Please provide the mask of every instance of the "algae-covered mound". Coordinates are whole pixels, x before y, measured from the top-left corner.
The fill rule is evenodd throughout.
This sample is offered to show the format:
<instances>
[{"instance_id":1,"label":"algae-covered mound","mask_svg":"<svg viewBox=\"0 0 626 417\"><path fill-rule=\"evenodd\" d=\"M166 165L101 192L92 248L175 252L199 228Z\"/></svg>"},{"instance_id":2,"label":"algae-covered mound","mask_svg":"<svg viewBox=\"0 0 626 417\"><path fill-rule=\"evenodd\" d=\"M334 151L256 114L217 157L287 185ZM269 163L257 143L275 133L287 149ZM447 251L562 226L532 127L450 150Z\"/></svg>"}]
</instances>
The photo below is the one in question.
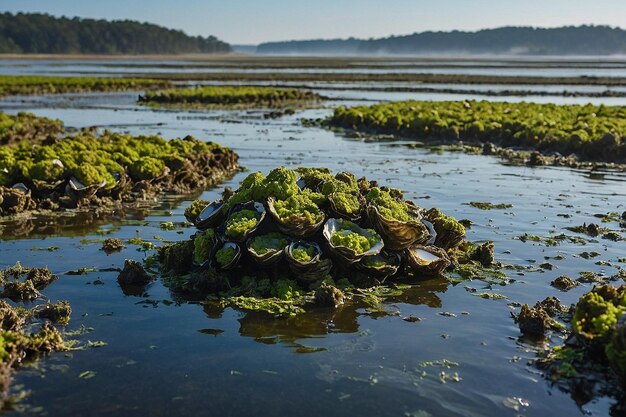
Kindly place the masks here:
<instances>
[{"instance_id":1,"label":"algae-covered mound","mask_svg":"<svg viewBox=\"0 0 626 417\"><path fill-rule=\"evenodd\" d=\"M220 201L194 203L186 213L199 231L189 240L159 248L159 259L166 283L171 288L198 295L243 294L257 298L273 297L274 287L288 281L293 293L305 294L321 285L342 281L344 285L373 286L387 280L441 276L460 262L471 263L472 245L464 241L465 229L458 221L436 209L426 210L405 199L400 191L344 172L333 175L328 169L300 168L295 170L279 167L265 175L259 172L248 174L236 191L225 194ZM247 308L255 303L242 303Z\"/></svg>"},{"instance_id":2,"label":"algae-covered mound","mask_svg":"<svg viewBox=\"0 0 626 417\"><path fill-rule=\"evenodd\" d=\"M166 140L157 136L133 136L106 132L99 136L84 132L79 135L50 140L39 144L25 142L3 147L0 151L0 215L10 215L36 209L50 210L82 208L92 208L96 210L107 210L122 203L133 203L147 198L159 192L169 192L179 194L193 192L214 185L238 169L238 156L232 151L214 143L199 141L189 136L182 139Z\"/></svg>"},{"instance_id":3,"label":"algae-covered mound","mask_svg":"<svg viewBox=\"0 0 626 417\"><path fill-rule=\"evenodd\" d=\"M63 125L61 121L37 116L31 113L21 112L16 115L8 115L0 112L0 145L6 145L21 142L25 142L38 143L48 138L56 136L63 131ZM0 168L0 176L2 170Z\"/></svg>"},{"instance_id":4,"label":"algae-covered mound","mask_svg":"<svg viewBox=\"0 0 626 417\"><path fill-rule=\"evenodd\" d=\"M607 284L595 287L590 291L581 296L577 304L570 309L560 307L556 309L552 306L558 305L558 301L550 303L538 303L533 310L535 314L544 316L553 323L558 324L561 332L565 332L566 342L544 352L538 361L539 367L545 370L547 377L573 393L584 393L588 400L596 395L604 395L608 393L615 396L622 396L626 387L626 286L617 287ZM564 324L557 322L554 318L560 319Z\"/></svg>"},{"instance_id":5,"label":"algae-covered mound","mask_svg":"<svg viewBox=\"0 0 626 417\"><path fill-rule=\"evenodd\" d=\"M420 101L402 101L368 106L338 107L326 122L330 126L338 127L378 134L392 134L424 141L447 141L486 144L494 143L506 147L523 147L530 150L555 151L565 155L573 153L584 159L626 163L626 107L615 107L600 105L567 105L478 101L456 101L442 102Z\"/></svg>"},{"instance_id":6,"label":"algae-covered mound","mask_svg":"<svg viewBox=\"0 0 626 417\"><path fill-rule=\"evenodd\" d=\"M0 405L4 410L12 400L8 392L12 377L12 373L23 364L36 359L40 356L51 352L67 350L71 348L71 343L66 341L59 330L59 326L65 325L70 321L71 307L66 301L59 301L55 303L46 302L26 305L14 304L24 302L30 302L44 298L40 291L52 282L58 278L46 268L24 268L19 263L14 266L0 271L0 284L2 288L0 295ZM14 303L6 302L7 297Z\"/></svg>"},{"instance_id":7,"label":"algae-covered mound","mask_svg":"<svg viewBox=\"0 0 626 417\"><path fill-rule=\"evenodd\" d=\"M110 77L68 77L46 76L29 76L0 76L0 96L21 95L55 94L85 92L96 92L142 90L148 88L162 88L170 86L171 82L164 80L159 80L138 78Z\"/></svg>"},{"instance_id":8,"label":"algae-covered mound","mask_svg":"<svg viewBox=\"0 0 626 417\"><path fill-rule=\"evenodd\" d=\"M321 100L320 96L310 91L295 89L267 87L232 86L198 86L190 88L176 88L154 91L148 91L138 99L140 103L153 104L170 104L188 106L231 107L265 107L274 108L290 106L300 106L314 103Z\"/></svg>"}]
</instances>

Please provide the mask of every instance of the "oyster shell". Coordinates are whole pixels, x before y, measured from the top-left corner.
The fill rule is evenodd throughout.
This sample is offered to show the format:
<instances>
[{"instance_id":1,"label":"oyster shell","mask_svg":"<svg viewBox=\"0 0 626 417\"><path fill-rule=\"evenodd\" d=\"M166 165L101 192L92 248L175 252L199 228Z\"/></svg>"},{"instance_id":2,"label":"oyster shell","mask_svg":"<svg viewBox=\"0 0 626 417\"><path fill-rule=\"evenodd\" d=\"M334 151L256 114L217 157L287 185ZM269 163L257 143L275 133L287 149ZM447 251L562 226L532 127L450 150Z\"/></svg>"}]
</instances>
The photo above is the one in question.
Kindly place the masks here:
<instances>
[{"instance_id":1,"label":"oyster shell","mask_svg":"<svg viewBox=\"0 0 626 417\"><path fill-rule=\"evenodd\" d=\"M199 262L196 259L195 255L196 239L208 232L204 231L200 231L192 236L194 244L194 253L192 259L194 260L192 261L193 265L198 266L204 269L212 265L212 260L219 245L219 238L217 234L213 233L213 237L211 239L211 246L210 250L206 253L203 261Z\"/></svg>"},{"instance_id":2,"label":"oyster shell","mask_svg":"<svg viewBox=\"0 0 626 417\"><path fill-rule=\"evenodd\" d=\"M396 274L401 265L401 258L399 254L395 253L388 254L383 251L381 253L372 256L364 257L357 263L355 265L356 268L367 275L374 277L382 281ZM379 266L368 264L368 261L380 262L384 262L384 264Z\"/></svg>"},{"instance_id":3,"label":"oyster shell","mask_svg":"<svg viewBox=\"0 0 626 417\"><path fill-rule=\"evenodd\" d=\"M332 261L329 259L321 259L322 252L320 247L316 243L299 240L293 242L284 249L285 256L290 270L295 274L297 279L306 282L313 282L321 280L329 274L332 267ZM294 258L293 253L294 249L308 249L312 247L315 251L315 255L311 257L311 260L307 262L302 262Z\"/></svg>"},{"instance_id":4,"label":"oyster shell","mask_svg":"<svg viewBox=\"0 0 626 417\"><path fill-rule=\"evenodd\" d=\"M225 209L225 204L221 201L216 201L207 205L198 215L195 219L187 219L194 224L200 230L205 230L209 228L215 227L222 223L226 214Z\"/></svg>"},{"instance_id":5,"label":"oyster shell","mask_svg":"<svg viewBox=\"0 0 626 417\"><path fill-rule=\"evenodd\" d=\"M324 224L323 234L328 244L330 253L336 257L343 263L346 265L350 265L360 261L363 257L376 255L381 251L384 246L383 240L374 231L362 228L356 224L348 221L339 221L341 220L331 218ZM347 223L352 231L368 238L377 237L378 241L367 251L360 253L358 253L351 248L344 246L337 246L332 243L331 239L334 234L342 230L341 222Z\"/></svg>"},{"instance_id":6,"label":"oyster shell","mask_svg":"<svg viewBox=\"0 0 626 417\"><path fill-rule=\"evenodd\" d=\"M435 245L446 250L457 247L465 239L465 228L455 219L446 215L436 208L432 208L425 213L425 218L432 223L436 232L436 236Z\"/></svg>"},{"instance_id":7,"label":"oyster shell","mask_svg":"<svg viewBox=\"0 0 626 417\"><path fill-rule=\"evenodd\" d=\"M435 246L413 245L405 251L408 265L415 274L427 276L441 276L449 265L450 266L451 262L446 252L442 249Z\"/></svg>"},{"instance_id":8,"label":"oyster shell","mask_svg":"<svg viewBox=\"0 0 626 417\"><path fill-rule=\"evenodd\" d=\"M238 204L232 207L229 212L226 221L222 224L221 230L228 240L239 243L245 242L259 227L262 223L265 218L266 214L265 208L262 203L256 202L251 201L246 203ZM257 212L260 216L257 222L254 227L248 229L240 236L234 236L226 235L226 230L228 222L232 215L243 210L249 210Z\"/></svg>"},{"instance_id":9,"label":"oyster shell","mask_svg":"<svg viewBox=\"0 0 626 417\"><path fill-rule=\"evenodd\" d=\"M328 196L328 198L330 215L334 217L343 219L348 220L353 222L357 222L361 219L362 215L362 208L365 203L364 199L360 194L357 198L359 204L360 210L356 213L347 213L341 210L336 203L337 198L339 193L333 193Z\"/></svg>"},{"instance_id":10,"label":"oyster shell","mask_svg":"<svg viewBox=\"0 0 626 417\"><path fill-rule=\"evenodd\" d=\"M25 194L29 194L30 192L29 188L23 183L20 182L13 185L11 188L18 190Z\"/></svg>"},{"instance_id":11,"label":"oyster shell","mask_svg":"<svg viewBox=\"0 0 626 417\"><path fill-rule=\"evenodd\" d=\"M261 265L266 266L272 265L276 263L281 260L284 255L284 251L285 247L275 248L267 248L266 252L262 254L257 253L252 246L255 239L264 237L260 235L253 238L247 240L246 247L252 259ZM287 237L277 233L276 234L275 238L273 234L264 235L270 238L278 240L284 238L288 242Z\"/></svg>"},{"instance_id":12,"label":"oyster shell","mask_svg":"<svg viewBox=\"0 0 626 417\"><path fill-rule=\"evenodd\" d=\"M215 250L212 259L211 265L215 267L215 269L224 270L228 270L232 269L237 266L237 264L240 258L242 253L241 248L237 243L233 242L224 242L219 249ZM235 250L235 254L230 262L225 265L222 265L218 262L216 257L219 250L224 249L228 249L226 248L231 248Z\"/></svg>"},{"instance_id":13,"label":"oyster shell","mask_svg":"<svg viewBox=\"0 0 626 417\"><path fill-rule=\"evenodd\" d=\"M408 205L410 214L413 218L408 221L403 221L387 218L382 215L375 204L369 204L367 207L367 213L369 221L377 232L381 235L387 248L391 250L403 250L415 243L423 243L427 241L430 235L428 229L421 220L422 217L416 206Z\"/></svg>"},{"instance_id":14,"label":"oyster shell","mask_svg":"<svg viewBox=\"0 0 626 417\"><path fill-rule=\"evenodd\" d=\"M106 186L106 180L100 183L87 186L83 184L77 179L74 177L70 177L66 186L65 189L66 194L75 200L86 198L93 196L98 190Z\"/></svg>"},{"instance_id":15,"label":"oyster shell","mask_svg":"<svg viewBox=\"0 0 626 417\"><path fill-rule=\"evenodd\" d=\"M319 222L312 224L307 221L304 218L299 221L290 220L286 221L280 218L274 207L275 203L275 199L269 196L267 203L268 210L275 221L276 225L281 232L289 236L302 238L305 237L309 237L313 235L324 225L325 214Z\"/></svg>"}]
</instances>

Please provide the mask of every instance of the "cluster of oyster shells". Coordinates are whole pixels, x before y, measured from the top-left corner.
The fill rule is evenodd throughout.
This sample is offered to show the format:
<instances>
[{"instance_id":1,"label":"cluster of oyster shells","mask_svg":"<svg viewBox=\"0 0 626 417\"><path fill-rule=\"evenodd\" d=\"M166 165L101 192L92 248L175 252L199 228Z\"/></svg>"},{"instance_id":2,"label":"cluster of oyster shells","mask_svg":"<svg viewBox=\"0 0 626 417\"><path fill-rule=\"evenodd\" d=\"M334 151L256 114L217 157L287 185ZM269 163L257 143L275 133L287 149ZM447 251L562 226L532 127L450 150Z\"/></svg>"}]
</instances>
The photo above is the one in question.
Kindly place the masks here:
<instances>
[{"instance_id":1,"label":"cluster of oyster shells","mask_svg":"<svg viewBox=\"0 0 626 417\"><path fill-rule=\"evenodd\" d=\"M408 222L385 218L374 204L363 204L362 213L357 216L342 215L330 201L326 210L322 210L323 218L314 224L302 221L283 221L276 212L274 198L270 197L265 201L251 201L230 207L221 200L210 203L194 218L188 218L199 231L192 239L211 228L214 232L214 240L203 262L195 265L200 268L212 268L220 270L230 270L241 267L279 268L283 259L282 267L287 269L298 279L304 282L313 282L324 278L334 270L345 272L351 270L382 281L408 269L416 276L440 276L450 266L451 261L445 249L434 245L438 236L431 222L424 218L424 210L407 201L410 217ZM341 227L339 219L351 221L354 232L370 238L374 230L379 237L369 250L363 253L357 253L349 247L333 245L331 238ZM258 223L236 239L225 235L226 224L231 215L241 210L252 210L258 212ZM284 247L269 248L261 254L257 253L252 246L253 238L280 231L287 243ZM235 254L229 264L221 265L216 261L216 252L223 248L233 248ZM306 249L314 255L306 263L294 257L293 250Z\"/></svg>"}]
</instances>

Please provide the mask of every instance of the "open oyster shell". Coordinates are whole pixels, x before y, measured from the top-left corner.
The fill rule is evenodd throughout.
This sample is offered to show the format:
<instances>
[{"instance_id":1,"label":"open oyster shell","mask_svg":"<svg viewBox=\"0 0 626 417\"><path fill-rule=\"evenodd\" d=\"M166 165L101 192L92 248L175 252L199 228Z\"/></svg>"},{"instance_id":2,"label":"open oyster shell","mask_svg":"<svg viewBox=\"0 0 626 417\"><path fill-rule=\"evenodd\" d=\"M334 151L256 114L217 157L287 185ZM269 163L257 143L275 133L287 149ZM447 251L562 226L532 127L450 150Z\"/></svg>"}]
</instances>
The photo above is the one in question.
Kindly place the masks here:
<instances>
[{"instance_id":1,"label":"open oyster shell","mask_svg":"<svg viewBox=\"0 0 626 417\"><path fill-rule=\"evenodd\" d=\"M400 255L396 253L388 254L383 251L381 253L368 257L363 257L355 266L358 270L366 274L366 275L374 277L382 281L396 274L401 265L401 259ZM375 261L380 261L385 262L384 265L379 266L367 265L365 261L369 259Z\"/></svg>"},{"instance_id":2,"label":"open oyster shell","mask_svg":"<svg viewBox=\"0 0 626 417\"><path fill-rule=\"evenodd\" d=\"M401 221L384 217L379 211L375 204L368 204L367 209L368 219L372 225L383 238L386 247L391 250L403 250L415 243L423 243L427 241L430 235L428 230L421 220L421 215L416 207L409 206L413 219L406 221Z\"/></svg>"},{"instance_id":3,"label":"open oyster shell","mask_svg":"<svg viewBox=\"0 0 626 417\"><path fill-rule=\"evenodd\" d=\"M250 201L250 202L235 205L229 210L228 217L223 224L222 231L226 239L234 242L241 243L245 242L248 238L252 236L260 226L265 218L266 214L265 208L262 203ZM243 210L247 210L256 211L260 216L255 226L247 230L240 236L232 236L226 235L226 227L228 220L233 214Z\"/></svg>"},{"instance_id":4,"label":"open oyster shell","mask_svg":"<svg viewBox=\"0 0 626 417\"><path fill-rule=\"evenodd\" d=\"M212 266L219 270L229 270L235 268L242 254L241 247L237 243L233 242L225 242L215 250L212 259ZM235 249L235 255L229 263L225 265L221 265L218 261L217 263L216 255L219 250L225 248L231 248Z\"/></svg>"},{"instance_id":5,"label":"open oyster shell","mask_svg":"<svg viewBox=\"0 0 626 417\"><path fill-rule=\"evenodd\" d=\"M193 265L197 266L203 269L205 269L212 266L214 256L216 251L220 245L219 237L214 232L212 239L211 248L205 255L204 259L199 263L195 258L195 249L194 250ZM195 239L204 233L204 231L200 231L195 234L191 237L194 239L194 248L195 248Z\"/></svg>"},{"instance_id":6,"label":"open oyster shell","mask_svg":"<svg viewBox=\"0 0 626 417\"><path fill-rule=\"evenodd\" d=\"M331 193L328 197L330 215L334 217L343 219L348 220L353 222L357 222L361 219L363 214L362 209L365 203L364 199L360 194L357 198L359 202L359 206L362 208L356 213L346 213L339 209L336 204L335 199L337 195L336 193Z\"/></svg>"},{"instance_id":7,"label":"open oyster shell","mask_svg":"<svg viewBox=\"0 0 626 417\"><path fill-rule=\"evenodd\" d=\"M66 194L75 200L86 198L93 196L98 190L106 186L106 182L104 181L100 183L87 186L83 184L77 179L75 177L71 177L68 182L65 188Z\"/></svg>"},{"instance_id":8,"label":"open oyster shell","mask_svg":"<svg viewBox=\"0 0 626 417\"><path fill-rule=\"evenodd\" d=\"M408 266L417 274L427 276L441 276L444 272L451 262L446 252L442 249L435 246L413 245L405 251Z\"/></svg>"},{"instance_id":9,"label":"open oyster shell","mask_svg":"<svg viewBox=\"0 0 626 417\"><path fill-rule=\"evenodd\" d=\"M285 247L278 248L276 249L267 247L268 251L262 254L258 254L251 245L256 238L262 236L258 236L247 240L246 247L251 258L256 262L261 265L265 266L269 266L274 264L278 262L283 258L285 251Z\"/></svg>"},{"instance_id":10,"label":"open oyster shell","mask_svg":"<svg viewBox=\"0 0 626 417\"><path fill-rule=\"evenodd\" d=\"M198 215L195 219L187 219L194 223L196 227L200 230L205 230L209 228L216 227L224 221L226 214L224 202L220 201L216 201L207 205Z\"/></svg>"},{"instance_id":11,"label":"open oyster shell","mask_svg":"<svg viewBox=\"0 0 626 417\"><path fill-rule=\"evenodd\" d=\"M297 279L306 282L313 282L321 280L329 274L332 267L332 261L329 259L321 259L322 252L320 247L316 243L299 240L293 242L284 249L286 260L291 271L295 274ZM315 254L309 262L301 262L294 258L292 253L294 249L298 249L299 248L314 248Z\"/></svg>"},{"instance_id":12,"label":"open oyster shell","mask_svg":"<svg viewBox=\"0 0 626 417\"><path fill-rule=\"evenodd\" d=\"M290 221L285 221L280 218L274 207L275 203L274 198L270 197L267 201L268 210L275 221L276 225L281 232L289 236L302 238L305 237L309 237L315 234L322 226L324 223L325 217L324 215L318 223L312 224L303 219L300 221L288 220Z\"/></svg>"},{"instance_id":13,"label":"open oyster shell","mask_svg":"<svg viewBox=\"0 0 626 417\"><path fill-rule=\"evenodd\" d=\"M383 240L381 239L367 251L362 253L356 253L353 249L342 246L335 246L331 241L332 235L341 229L338 219L328 219L324 226L323 235L327 242L331 254L335 256L338 260L346 265L350 265L360 261L363 257L376 255L381 251L384 246ZM352 226L356 232L366 237L372 237L375 235L371 231L363 228L353 223Z\"/></svg>"}]
</instances>

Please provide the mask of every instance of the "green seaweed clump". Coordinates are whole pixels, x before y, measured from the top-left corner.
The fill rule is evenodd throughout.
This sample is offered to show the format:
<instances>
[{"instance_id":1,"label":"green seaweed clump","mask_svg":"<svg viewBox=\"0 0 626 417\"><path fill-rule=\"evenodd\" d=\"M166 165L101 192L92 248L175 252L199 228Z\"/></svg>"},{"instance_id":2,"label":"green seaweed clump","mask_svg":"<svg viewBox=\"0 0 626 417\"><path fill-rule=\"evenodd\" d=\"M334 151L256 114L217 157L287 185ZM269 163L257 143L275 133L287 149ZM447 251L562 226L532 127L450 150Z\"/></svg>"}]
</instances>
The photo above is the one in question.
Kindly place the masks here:
<instances>
[{"instance_id":1,"label":"green seaweed clump","mask_svg":"<svg viewBox=\"0 0 626 417\"><path fill-rule=\"evenodd\" d=\"M216 253L215 258L218 264L222 267L226 266L232 262L236 255L236 250L231 247L220 248Z\"/></svg>"},{"instance_id":2,"label":"green seaweed clump","mask_svg":"<svg viewBox=\"0 0 626 417\"><path fill-rule=\"evenodd\" d=\"M357 215L361 210L361 205L359 200L355 195L343 192L334 192L330 196L336 209L340 212L349 215Z\"/></svg>"},{"instance_id":3,"label":"green seaweed clump","mask_svg":"<svg viewBox=\"0 0 626 417\"><path fill-rule=\"evenodd\" d=\"M382 216L386 218L401 221L410 221L407 204L397 201L390 193L390 192L377 187L373 187L369 191L366 197L367 201L375 205Z\"/></svg>"},{"instance_id":4,"label":"green seaweed clump","mask_svg":"<svg viewBox=\"0 0 626 417\"><path fill-rule=\"evenodd\" d=\"M366 252L379 242L381 241L381 237L372 229L367 229L367 231L371 233L371 236L366 236L360 233L355 224L351 222L338 219L339 229L332 234L329 241L335 246L342 246L353 250L356 254L360 254Z\"/></svg>"},{"instance_id":5,"label":"green seaweed clump","mask_svg":"<svg viewBox=\"0 0 626 417\"><path fill-rule=\"evenodd\" d=\"M581 297L576 306L572 322L572 327L575 332L586 339L592 340L596 338L606 338L617 323L619 317L626 313L626 288L624 287L617 289L609 285L602 285L596 287L591 291Z\"/></svg>"},{"instance_id":6,"label":"green seaweed clump","mask_svg":"<svg viewBox=\"0 0 626 417\"><path fill-rule=\"evenodd\" d=\"M494 144L504 147L522 148L544 152L555 151L563 155L577 154L581 159L626 162L626 143L622 140L626 133L626 109L622 106L591 105L558 105L550 103L543 104L524 102L464 101L410 101L405 101L375 104L371 106L337 107L332 115L325 123L331 126L378 134L390 134L427 142L462 142L484 145Z\"/></svg>"},{"instance_id":7,"label":"green seaweed clump","mask_svg":"<svg viewBox=\"0 0 626 417\"><path fill-rule=\"evenodd\" d=\"M309 224L315 224L321 221L324 217L324 215L316 204L307 195L300 193L291 196L285 200L279 200L275 202L274 207L280 219L285 222L305 221Z\"/></svg>"},{"instance_id":8,"label":"green seaweed clump","mask_svg":"<svg viewBox=\"0 0 626 417\"><path fill-rule=\"evenodd\" d=\"M233 213L226 222L226 235L233 238L240 238L244 236L246 232L254 228L259 223L260 214L255 211L246 209Z\"/></svg>"},{"instance_id":9,"label":"green seaweed clump","mask_svg":"<svg viewBox=\"0 0 626 417\"><path fill-rule=\"evenodd\" d=\"M268 234L255 237L251 242L250 247L255 251L257 255L262 255L266 253L271 250L278 250L283 248L288 245L288 241L285 236L277 232L273 232Z\"/></svg>"},{"instance_id":10,"label":"green seaweed clump","mask_svg":"<svg viewBox=\"0 0 626 417\"><path fill-rule=\"evenodd\" d=\"M200 265L204 263L209 257L212 251L215 244L215 234L212 229L208 229L195 237L193 241L194 247L194 260L196 264Z\"/></svg>"},{"instance_id":11,"label":"green seaweed clump","mask_svg":"<svg viewBox=\"0 0 626 417\"><path fill-rule=\"evenodd\" d=\"M200 199L195 200L185 209L184 214L187 219L191 219L195 220L205 207L207 207L210 203L210 202Z\"/></svg>"},{"instance_id":12,"label":"green seaweed clump","mask_svg":"<svg viewBox=\"0 0 626 417\"><path fill-rule=\"evenodd\" d=\"M156 91L147 91L145 95L139 98L139 103L188 106L229 107L272 107L270 108L310 104L319 101L321 97L315 93L306 90L268 87L236 86L198 86L189 88L174 88Z\"/></svg>"},{"instance_id":13,"label":"green seaweed clump","mask_svg":"<svg viewBox=\"0 0 626 417\"><path fill-rule=\"evenodd\" d=\"M292 254L293 258L299 262L303 263L307 263L310 262L315 255L316 253L315 249L312 247L308 247L306 248L297 248L292 250Z\"/></svg>"},{"instance_id":14,"label":"green seaweed clump","mask_svg":"<svg viewBox=\"0 0 626 417\"><path fill-rule=\"evenodd\" d=\"M466 232L465 228L459 221L452 217L445 214L435 207L426 212L425 216L433 225L437 234L435 245L447 249L455 248L464 240Z\"/></svg>"}]
</instances>

